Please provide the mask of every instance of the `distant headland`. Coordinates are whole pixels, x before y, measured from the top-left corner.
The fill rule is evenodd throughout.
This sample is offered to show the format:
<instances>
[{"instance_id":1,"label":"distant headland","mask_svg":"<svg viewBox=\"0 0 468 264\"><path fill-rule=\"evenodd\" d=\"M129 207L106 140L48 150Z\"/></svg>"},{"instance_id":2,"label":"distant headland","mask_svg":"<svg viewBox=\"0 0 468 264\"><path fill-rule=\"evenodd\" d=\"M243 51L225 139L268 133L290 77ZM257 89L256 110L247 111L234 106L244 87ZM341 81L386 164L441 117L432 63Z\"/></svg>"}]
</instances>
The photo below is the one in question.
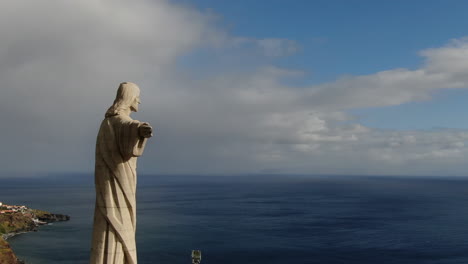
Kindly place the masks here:
<instances>
[{"instance_id":1,"label":"distant headland","mask_svg":"<svg viewBox=\"0 0 468 264\"><path fill-rule=\"evenodd\" d=\"M54 214L44 211L30 208L24 205L10 205L0 202L0 264L24 264L24 262L18 259L14 253L6 240L11 237L23 233L33 231L37 231L38 226L57 221L67 221L71 218L68 215Z\"/></svg>"}]
</instances>

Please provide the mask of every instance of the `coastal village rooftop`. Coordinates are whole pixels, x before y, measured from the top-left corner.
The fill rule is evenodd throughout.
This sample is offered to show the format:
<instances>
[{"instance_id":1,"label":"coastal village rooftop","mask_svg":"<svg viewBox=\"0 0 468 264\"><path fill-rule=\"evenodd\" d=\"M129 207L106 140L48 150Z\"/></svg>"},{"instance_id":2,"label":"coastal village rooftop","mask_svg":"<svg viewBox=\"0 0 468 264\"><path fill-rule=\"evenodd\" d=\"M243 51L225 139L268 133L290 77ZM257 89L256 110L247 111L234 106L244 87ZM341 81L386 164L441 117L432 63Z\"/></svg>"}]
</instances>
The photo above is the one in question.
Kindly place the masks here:
<instances>
[{"instance_id":1,"label":"coastal village rooftop","mask_svg":"<svg viewBox=\"0 0 468 264\"><path fill-rule=\"evenodd\" d=\"M23 212L27 209L29 209L24 205L11 205L3 204L1 201L0 204L0 214L11 213L19 212Z\"/></svg>"}]
</instances>

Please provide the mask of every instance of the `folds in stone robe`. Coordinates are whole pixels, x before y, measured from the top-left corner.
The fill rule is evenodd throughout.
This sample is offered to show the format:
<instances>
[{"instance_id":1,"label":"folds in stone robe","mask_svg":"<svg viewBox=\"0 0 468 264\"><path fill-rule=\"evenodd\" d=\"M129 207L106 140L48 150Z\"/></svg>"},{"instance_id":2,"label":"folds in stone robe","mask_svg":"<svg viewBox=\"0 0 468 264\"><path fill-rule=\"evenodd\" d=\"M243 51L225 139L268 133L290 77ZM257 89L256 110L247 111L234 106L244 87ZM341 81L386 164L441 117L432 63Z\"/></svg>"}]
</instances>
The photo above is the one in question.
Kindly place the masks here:
<instances>
[{"instance_id":1,"label":"folds in stone robe","mask_svg":"<svg viewBox=\"0 0 468 264\"><path fill-rule=\"evenodd\" d=\"M96 200L91 258L91 264L103 263L110 264L136 264L137 260L135 239L136 223L136 167L137 157L143 153L147 139L139 136L139 127L144 124L125 115L115 115L104 119L99 130L96 146L95 176Z\"/></svg>"}]
</instances>

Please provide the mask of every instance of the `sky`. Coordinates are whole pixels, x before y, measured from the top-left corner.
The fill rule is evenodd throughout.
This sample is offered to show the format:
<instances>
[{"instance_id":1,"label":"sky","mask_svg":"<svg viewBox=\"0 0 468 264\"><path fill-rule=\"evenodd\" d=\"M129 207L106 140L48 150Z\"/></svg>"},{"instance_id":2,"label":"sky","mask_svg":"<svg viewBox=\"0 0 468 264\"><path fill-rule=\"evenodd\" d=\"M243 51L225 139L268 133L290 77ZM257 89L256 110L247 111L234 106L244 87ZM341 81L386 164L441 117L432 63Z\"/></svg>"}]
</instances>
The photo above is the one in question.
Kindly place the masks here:
<instances>
[{"instance_id":1,"label":"sky","mask_svg":"<svg viewBox=\"0 0 468 264\"><path fill-rule=\"evenodd\" d=\"M119 83L127 80L140 85L142 102L139 112L132 115L134 119L150 123L156 131L139 162L138 172L149 174L239 175L250 174L371 175L468 176L468 124L466 120L468 93L468 20L464 11L468 9L467 1L346 1L268 0L248 1L190 0L102 1L25 0L0 2L0 117L3 121L0 157L0 177L71 173L91 173L94 169L94 151L97 132L106 110L112 104Z\"/></svg>"}]
</instances>

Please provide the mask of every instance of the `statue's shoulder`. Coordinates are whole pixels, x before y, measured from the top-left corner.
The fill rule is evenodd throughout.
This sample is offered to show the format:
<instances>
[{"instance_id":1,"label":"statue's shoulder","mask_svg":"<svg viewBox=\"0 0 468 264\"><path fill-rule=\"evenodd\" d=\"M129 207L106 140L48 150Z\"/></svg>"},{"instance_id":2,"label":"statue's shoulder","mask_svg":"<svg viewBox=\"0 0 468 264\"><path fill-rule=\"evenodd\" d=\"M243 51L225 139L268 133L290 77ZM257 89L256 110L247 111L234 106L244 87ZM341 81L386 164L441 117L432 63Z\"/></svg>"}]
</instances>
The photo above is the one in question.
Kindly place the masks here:
<instances>
[{"instance_id":1,"label":"statue's shoulder","mask_svg":"<svg viewBox=\"0 0 468 264\"><path fill-rule=\"evenodd\" d=\"M125 115L114 115L116 116L107 117L106 120L107 118L110 123L113 123L128 124L133 123L141 123L137 120L135 120L130 117L131 116Z\"/></svg>"}]
</instances>

